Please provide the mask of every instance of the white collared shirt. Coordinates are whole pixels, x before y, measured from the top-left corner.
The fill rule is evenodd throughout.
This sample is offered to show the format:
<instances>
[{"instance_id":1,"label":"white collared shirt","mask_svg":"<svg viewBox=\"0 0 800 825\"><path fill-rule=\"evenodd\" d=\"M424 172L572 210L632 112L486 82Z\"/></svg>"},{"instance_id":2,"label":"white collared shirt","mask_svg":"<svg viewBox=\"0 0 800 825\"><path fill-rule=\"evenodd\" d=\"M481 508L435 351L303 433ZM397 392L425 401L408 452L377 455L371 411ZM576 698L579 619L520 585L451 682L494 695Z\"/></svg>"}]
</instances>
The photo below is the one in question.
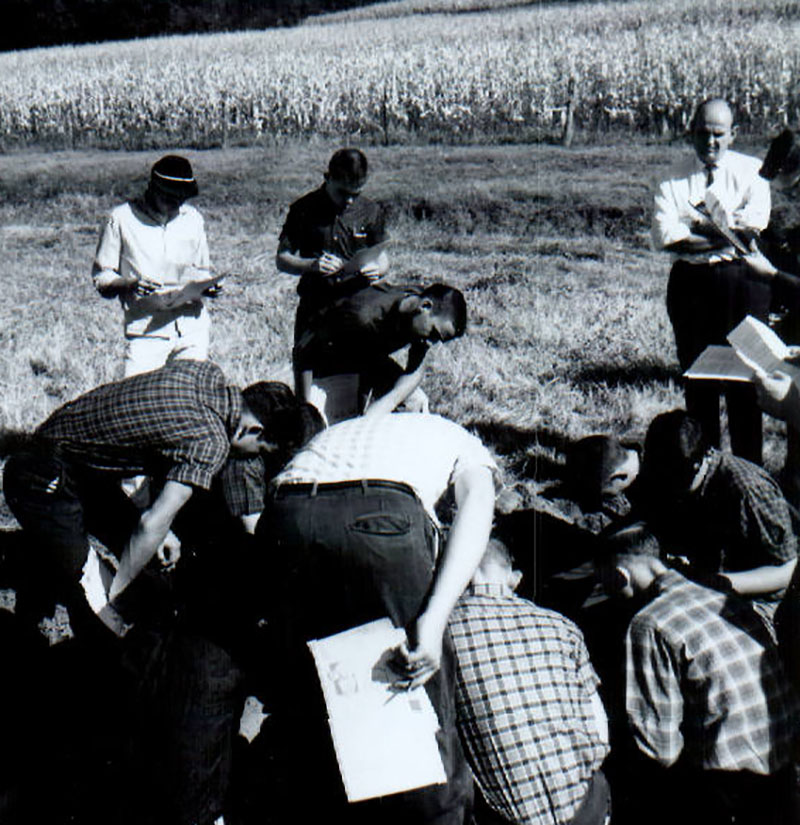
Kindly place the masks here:
<instances>
[{"instance_id":1,"label":"white collared shirt","mask_svg":"<svg viewBox=\"0 0 800 825\"><path fill-rule=\"evenodd\" d=\"M162 224L133 203L127 202L112 210L103 228L95 256L93 277L95 285L101 292L117 275L140 277L168 286L177 285L192 279L192 269L209 269L210 262L203 218L195 208L187 204L182 204L176 217ZM147 306L147 301L131 292L126 292L120 296L125 312L127 330L141 332L154 313ZM188 310L184 307L171 312L176 315L197 315L197 308Z\"/></svg>"},{"instance_id":2,"label":"white collared shirt","mask_svg":"<svg viewBox=\"0 0 800 825\"><path fill-rule=\"evenodd\" d=\"M757 158L729 150L719 160L714 169L714 180L709 188L716 196L736 226L762 230L769 222L771 203L769 183L758 174L762 162ZM668 179L659 184L655 197L655 209L652 225L652 239L656 248L661 249L690 236L692 221L698 216L692 205L705 201L707 169L697 157L693 156L672 169ZM699 253L681 253L673 256L694 263L711 263L734 258L734 249L730 247Z\"/></svg>"}]
</instances>

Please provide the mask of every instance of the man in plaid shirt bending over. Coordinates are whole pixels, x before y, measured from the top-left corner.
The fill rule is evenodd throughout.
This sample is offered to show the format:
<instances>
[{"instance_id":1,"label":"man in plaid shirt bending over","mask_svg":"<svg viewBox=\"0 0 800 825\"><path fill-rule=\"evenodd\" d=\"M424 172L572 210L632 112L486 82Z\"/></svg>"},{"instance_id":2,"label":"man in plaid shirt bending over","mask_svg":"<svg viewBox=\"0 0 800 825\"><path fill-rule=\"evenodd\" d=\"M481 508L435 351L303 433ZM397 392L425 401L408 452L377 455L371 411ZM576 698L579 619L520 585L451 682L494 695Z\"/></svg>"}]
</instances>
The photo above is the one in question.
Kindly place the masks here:
<instances>
[{"instance_id":1,"label":"man in plaid shirt bending over","mask_svg":"<svg viewBox=\"0 0 800 825\"><path fill-rule=\"evenodd\" d=\"M81 625L90 633L97 627L79 583L89 549L87 532L98 537L119 559L119 566L108 590L109 601L116 600L156 554L166 566L176 563L181 543L171 530L173 520L196 490L207 491L231 454L255 456L278 449L263 425L273 416L254 393L247 404L239 388L227 385L219 366L209 362L176 359L162 368L98 387L56 410L36 431L29 448L11 457L4 472L4 492L9 506L33 542L32 563L42 565L54 577L48 593L39 575L39 609L51 608L56 599L68 607L74 631ZM145 473L161 484L159 493L148 509L140 513L114 480Z\"/></svg>"},{"instance_id":2,"label":"man in plaid shirt bending over","mask_svg":"<svg viewBox=\"0 0 800 825\"><path fill-rule=\"evenodd\" d=\"M492 539L467 591L453 609L449 624L459 667L456 696L458 727L477 782L490 809L478 817L481 825L516 823L534 825L601 825L608 820L609 787L600 767L608 751L607 720L597 692L598 682L580 631L569 619L513 594L522 574L512 569L511 557L505 546Z\"/></svg>"},{"instance_id":3,"label":"man in plaid shirt bending over","mask_svg":"<svg viewBox=\"0 0 800 825\"><path fill-rule=\"evenodd\" d=\"M628 784L640 807L630 821L690 825L782 825L794 821L789 811L790 766L798 716L796 698L787 679L769 625L755 612L752 603L734 593L724 593L695 584L660 561L658 543L642 524L634 524L609 538L608 555L599 564L606 591L646 601L631 621L626 638L626 705L629 725L639 754L641 775Z\"/></svg>"}]
</instances>

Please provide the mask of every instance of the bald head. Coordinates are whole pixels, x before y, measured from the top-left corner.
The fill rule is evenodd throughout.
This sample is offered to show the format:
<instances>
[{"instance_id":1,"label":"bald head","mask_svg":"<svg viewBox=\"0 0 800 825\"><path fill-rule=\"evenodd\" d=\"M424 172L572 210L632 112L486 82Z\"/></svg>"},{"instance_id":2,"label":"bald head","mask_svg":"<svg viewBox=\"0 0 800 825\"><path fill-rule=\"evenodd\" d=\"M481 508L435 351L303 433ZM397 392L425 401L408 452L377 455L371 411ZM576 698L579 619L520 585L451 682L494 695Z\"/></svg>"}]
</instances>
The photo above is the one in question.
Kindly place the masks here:
<instances>
[{"instance_id":1,"label":"bald head","mask_svg":"<svg viewBox=\"0 0 800 825\"><path fill-rule=\"evenodd\" d=\"M697 155L701 162L707 165L718 163L724 155L733 141L735 133L732 110L725 100L716 98L707 100L700 104L692 120L692 141Z\"/></svg>"}]
</instances>

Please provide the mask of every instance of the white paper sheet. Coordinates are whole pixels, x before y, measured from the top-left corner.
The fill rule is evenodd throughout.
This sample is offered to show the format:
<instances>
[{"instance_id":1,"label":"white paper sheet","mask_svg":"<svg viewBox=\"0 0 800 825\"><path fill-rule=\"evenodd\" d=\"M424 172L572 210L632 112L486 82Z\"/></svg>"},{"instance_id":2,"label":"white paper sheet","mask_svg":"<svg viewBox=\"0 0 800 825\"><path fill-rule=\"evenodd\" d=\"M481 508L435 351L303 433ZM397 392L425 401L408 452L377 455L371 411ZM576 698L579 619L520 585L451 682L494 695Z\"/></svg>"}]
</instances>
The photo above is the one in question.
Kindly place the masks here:
<instances>
[{"instance_id":1,"label":"white paper sheet","mask_svg":"<svg viewBox=\"0 0 800 825\"><path fill-rule=\"evenodd\" d=\"M435 737L438 727L438 718L423 687L401 693L392 690L392 683L397 677L387 663L392 650L405 640L405 631L396 628L387 617L308 644L313 654L326 702L330 727L342 778L349 802L353 802L447 782Z\"/></svg>"}]
</instances>

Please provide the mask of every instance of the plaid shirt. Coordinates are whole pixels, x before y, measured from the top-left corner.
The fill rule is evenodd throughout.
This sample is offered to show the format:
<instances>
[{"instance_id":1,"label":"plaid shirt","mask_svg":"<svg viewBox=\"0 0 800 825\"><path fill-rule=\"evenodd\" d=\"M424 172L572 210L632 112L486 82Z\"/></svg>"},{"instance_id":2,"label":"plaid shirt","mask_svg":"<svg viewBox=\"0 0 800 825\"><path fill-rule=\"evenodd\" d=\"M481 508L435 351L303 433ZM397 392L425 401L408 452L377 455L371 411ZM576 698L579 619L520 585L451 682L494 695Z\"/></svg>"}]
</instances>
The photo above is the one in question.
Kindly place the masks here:
<instances>
[{"instance_id":1,"label":"plaid shirt","mask_svg":"<svg viewBox=\"0 0 800 825\"><path fill-rule=\"evenodd\" d=\"M589 697L597 691L598 679L591 666L582 635L570 619L513 595L501 595L493 585L473 585L454 607L449 627L455 646L459 668L456 692L458 726L475 775L487 800L497 812L513 822L564 824L571 820L609 749L596 728Z\"/></svg>"},{"instance_id":2,"label":"plaid shirt","mask_svg":"<svg viewBox=\"0 0 800 825\"><path fill-rule=\"evenodd\" d=\"M712 448L707 452L702 470L704 474L697 488L691 492L676 507L668 506L660 515L658 529L665 546L670 552L688 556L699 569L711 572L735 572L768 565L780 565L797 557L797 543L790 508L775 480L762 468L741 458ZM758 596L758 602L771 602L773 609L785 590Z\"/></svg>"},{"instance_id":3,"label":"plaid shirt","mask_svg":"<svg viewBox=\"0 0 800 825\"><path fill-rule=\"evenodd\" d=\"M36 434L43 442L53 442L60 457L79 466L126 475L148 474L210 490L213 477L221 470L228 456L230 440L241 415L241 395L236 387L227 386L220 367L210 362L174 360L162 368L98 387L59 408L37 429Z\"/></svg>"},{"instance_id":4,"label":"plaid shirt","mask_svg":"<svg viewBox=\"0 0 800 825\"><path fill-rule=\"evenodd\" d=\"M219 476L220 488L230 514L236 517L258 513L263 510L267 485L265 465L262 456L253 456L246 458L235 458L227 461Z\"/></svg>"},{"instance_id":5,"label":"plaid shirt","mask_svg":"<svg viewBox=\"0 0 800 825\"><path fill-rule=\"evenodd\" d=\"M772 774L789 762L797 717L796 699L785 675L775 642L747 600L703 588L670 569L654 581L655 598L636 614L631 623L626 640L627 681L626 702L629 722L640 751L667 767L682 756L693 768L734 771L748 770L758 774Z\"/></svg>"}]
</instances>

